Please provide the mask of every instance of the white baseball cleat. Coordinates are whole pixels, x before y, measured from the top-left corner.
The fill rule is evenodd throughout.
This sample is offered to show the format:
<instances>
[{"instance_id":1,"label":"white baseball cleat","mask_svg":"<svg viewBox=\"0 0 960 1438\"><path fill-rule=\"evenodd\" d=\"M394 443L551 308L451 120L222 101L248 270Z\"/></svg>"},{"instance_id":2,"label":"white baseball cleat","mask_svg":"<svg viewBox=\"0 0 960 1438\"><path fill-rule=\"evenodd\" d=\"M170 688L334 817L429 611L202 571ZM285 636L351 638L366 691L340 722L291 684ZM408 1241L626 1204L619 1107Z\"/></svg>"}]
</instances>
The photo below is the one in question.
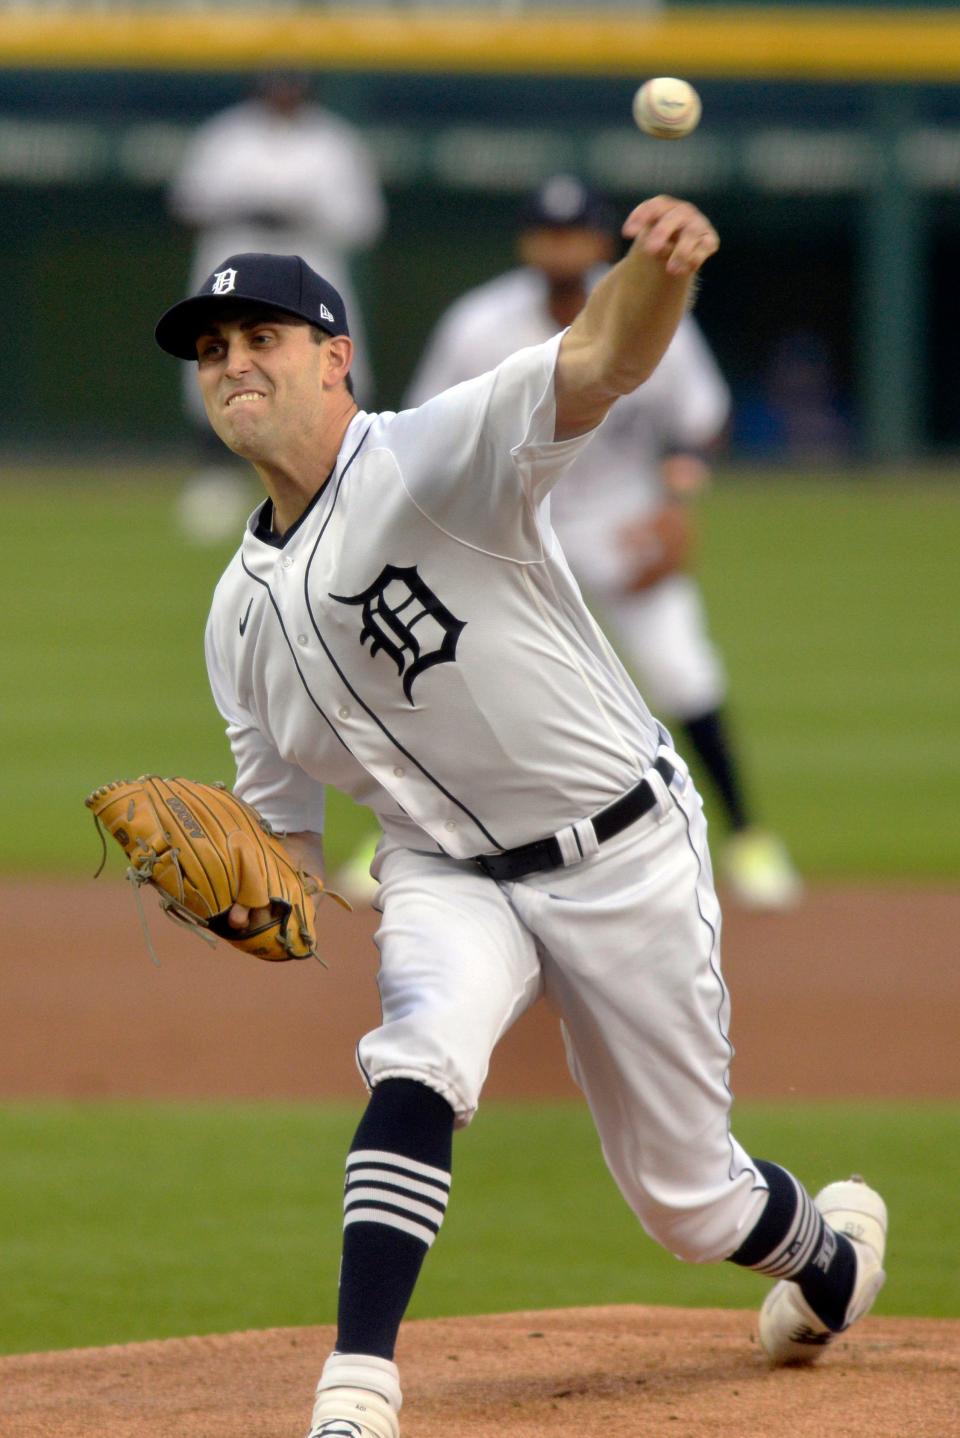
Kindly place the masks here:
<instances>
[{"instance_id":1,"label":"white baseball cleat","mask_svg":"<svg viewBox=\"0 0 960 1438\"><path fill-rule=\"evenodd\" d=\"M841 1332L869 1312L884 1283L886 1275L883 1268L888 1220L885 1202L859 1175L829 1185L814 1197L814 1204L830 1226L851 1240L857 1259L857 1275ZM773 1365L812 1364L837 1335L820 1320L807 1303L795 1282L784 1280L775 1285L762 1305L759 1316L759 1336L761 1345Z\"/></svg>"},{"instance_id":2,"label":"white baseball cleat","mask_svg":"<svg viewBox=\"0 0 960 1438\"><path fill-rule=\"evenodd\" d=\"M725 880L735 901L745 908L761 911L780 911L793 907L801 898L803 890L802 880L793 865L785 845L779 837L763 830L750 827L735 833L728 838L722 853L722 864Z\"/></svg>"},{"instance_id":3,"label":"white baseball cleat","mask_svg":"<svg viewBox=\"0 0 960 1438\"><path fill-rule=\"evenodd\" d=\"M384 1398L368 1390L345 1387L330 1387L318 1393L307 1438L399 1438L399 1423L396 1412Z\"/></svg>"}]
</instances>

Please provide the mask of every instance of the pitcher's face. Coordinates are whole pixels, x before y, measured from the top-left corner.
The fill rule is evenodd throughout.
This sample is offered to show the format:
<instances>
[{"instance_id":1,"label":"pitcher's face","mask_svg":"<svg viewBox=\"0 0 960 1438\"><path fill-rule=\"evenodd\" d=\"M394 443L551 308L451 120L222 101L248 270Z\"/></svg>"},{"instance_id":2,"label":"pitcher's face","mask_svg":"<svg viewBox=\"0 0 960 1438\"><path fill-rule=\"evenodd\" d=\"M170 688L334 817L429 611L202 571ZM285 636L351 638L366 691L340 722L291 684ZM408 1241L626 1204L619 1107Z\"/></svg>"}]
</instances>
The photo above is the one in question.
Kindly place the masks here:
<instances>
[{"instance_id":1,"label":"pitcher's face","mask_svg":"<svg viewBox=\"0 0 960 1438\"><path fill-rule=\"evenodd\" d=\"M324 379L328 371L327 336L318 341L310 325L295 318L261 309L211 322L197 339L198 377L205 408L212 428L230 449L252 461L269 460L289 446L289 442L322 424L325 390Z\"/></svg>"}]
</instances>

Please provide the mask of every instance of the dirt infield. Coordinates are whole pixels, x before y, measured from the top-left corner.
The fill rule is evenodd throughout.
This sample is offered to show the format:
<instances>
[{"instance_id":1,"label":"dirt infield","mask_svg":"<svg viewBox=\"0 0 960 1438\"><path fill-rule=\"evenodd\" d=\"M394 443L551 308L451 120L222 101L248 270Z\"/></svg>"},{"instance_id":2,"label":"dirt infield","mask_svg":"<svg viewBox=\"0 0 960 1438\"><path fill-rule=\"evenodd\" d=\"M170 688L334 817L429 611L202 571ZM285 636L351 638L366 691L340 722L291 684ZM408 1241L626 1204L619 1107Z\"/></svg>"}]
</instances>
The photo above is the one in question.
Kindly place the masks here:
<instances>
[{"instance_id":1,"label":"dirt infield","mask_svg":"<svg viewBox=\"0 0 960 1438\"><path fill-rule=\"evenodd\" d=\"M36 881L0 884L0 920L8 936L0 1014L0 1097L280 1098L362 1097L353 1061L353 1039L378 1019L372 913L329 911L328 973L313 964L263 965L206 948L147 908L160 966L147 957L131 893L120 881L43 885ZM579 1438L595 1432L614 1438L786 1435L790 1438L942 1438L959 1433L960 1321L869 1318L825 1355L817 1370L769 1370L755 1344L753 1313L617 1307L410 1323L399 1352L407 1393L403 1438ZM726 911L723 964L734 995L735 1091L757 1099L956 1097L960 1092L960 966L956 961L960 891L833 887L818 888L789 916L761 917ZM312 1327L0 1358L0 1433L23 1438L227 1438L298 1438L306 1428L310 1393L333 1332ZM509 1033L497 1052L486 1093L491 1097L572 1096L553 1015L541 1003ZM43 915L44 953L37 954L37 914Z\"/></svg>"},{"instance_id":2,"label":"dirt infield","mask_svg":"<svg viewBox=\"0 0 960 1438\"><path fill-rule=\"evenodd\" d=\"M144 903L160 966L150 963L129 885L115 879L46 886L38 882L0 885L0 922L7 937L0 1016L0 1097L116 1097L363 1098L353 1058L354 1040L378 1020L373 933L377 917L367 910L346 914L331 903L326 912L329 971L312 962L271 965L245 959L222 945L213 950L162 917L149 894ZM960 966L957 962L960 891L823 887L787 916L759 916L726 909L722 961L733 994L734 1090L740 1097L766 1098L955 1097L960 1093ZM540 1003L505 1037L494 1058L486 1097L572 1096L553 1013ZM43 915L44 953L37 956L37 915Z\"/></svg>"}]
</instances>

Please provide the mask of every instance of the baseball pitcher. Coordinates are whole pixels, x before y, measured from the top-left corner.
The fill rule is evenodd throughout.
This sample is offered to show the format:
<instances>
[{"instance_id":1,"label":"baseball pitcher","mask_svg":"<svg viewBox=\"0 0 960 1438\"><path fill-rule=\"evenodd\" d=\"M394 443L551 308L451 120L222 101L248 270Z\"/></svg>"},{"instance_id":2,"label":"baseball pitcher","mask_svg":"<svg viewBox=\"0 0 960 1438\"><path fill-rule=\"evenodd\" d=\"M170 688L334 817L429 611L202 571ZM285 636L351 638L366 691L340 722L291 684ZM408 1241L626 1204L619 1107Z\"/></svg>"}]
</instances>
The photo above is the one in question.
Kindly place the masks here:
<instances>
[{"instance_id":1,"label":"baseball pitcher","mask_svg":"<svg viewBox=\"0 0 960 1438\"><path fill-rule=\"evenodd\" d=\"M585 606L549 524L547 495L620 397L654 372L688 306L693 278L719 245L713 226L691 203L661 195L636 206L622 226L630 245L567 330L409 411L373 414L359 410L346 385L353 350L341 296L297 256L233 254L157 324L158 343L193 364L213 431L256 469L266 493L215 593L205 638L210 679L237 761L236 792L280 835L305 872L322 874L323 787L330 782L376 812L385 835L378 854L381 1021L357 1046L369 1100L347 1157L337 1339L319 1378L309 1438L398 1438L401 1391L394 1344L423 1261L442 1226L450 1191L454 1131L474 1117L496 1041L544 993L561 1016L572 1071L590 1107L611 1172L648 1235L688 1262L731 1261L777 1279L760 1312L760 1340L772 1363L808 1362L870 1307L882 1283L887 1210L862 1179L834 1182L814 1199L783 1166L751 1156L731 1133L729 1003L720 965L720 920L699 798L682 758L611 651ZM238 933L262 917L238 901L229 916Z\"/></svg>"}]
</instances>

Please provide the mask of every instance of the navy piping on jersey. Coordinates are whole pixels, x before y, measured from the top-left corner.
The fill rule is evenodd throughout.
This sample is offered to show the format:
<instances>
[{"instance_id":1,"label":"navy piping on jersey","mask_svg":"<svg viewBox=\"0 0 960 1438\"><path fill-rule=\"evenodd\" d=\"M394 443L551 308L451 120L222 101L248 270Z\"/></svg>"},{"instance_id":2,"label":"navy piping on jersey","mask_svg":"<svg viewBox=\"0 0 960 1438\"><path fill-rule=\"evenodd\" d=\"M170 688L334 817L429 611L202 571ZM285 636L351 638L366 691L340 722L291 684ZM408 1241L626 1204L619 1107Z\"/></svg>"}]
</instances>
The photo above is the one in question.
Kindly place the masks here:
<instances>
[{"instance_id":1,"label":"navy piping on jersey","mask_svg":"<svg viewBox=\"0 0 960 1438\"><path fill-rule=\"evenodd\" d=\"M254 532L256 538L276 548L283 548L287 542L298 530L324 494L336 470L335 463L324 481L301 514L286 531L281 534L276 533L272 528L274 512L272 499L267 498L261 506ZM338 481L338 493L340 483L365 441L373 423L371 420L346 464ZM321 536L329 519L329 514L321 530ZM266 525L269 517L270 526Z\"/></svg>"},{"instance_id":2,"label":"navy piping on jersey","mask_svg":"<svg viewBox=\"0 0 960 1438\"><path fill-rule=\"evenodd\" d=\"M369 425L357 447L337 479L333 498L328 512L323 521L305 570L304 585L304 596L307 609L316 636L332 666L348 691L368 716L395 747L421 774L467 817L490 842L502 851L506 847L494 837L476 815L453 794L410 753L389 730L378 716L366 703L350 683L325 642L316 620L310 603L309 586L310 568L331 518L347 473L369 432ZM345 740L340 741L349 748Z\"/></svg>"},{"instance_id":3,"label":"navy piping on jersey","mask_svg":"<svg viewBox=\"0 0 960 1438\"><path fill-rule=\"evenodd\" d=\"M351 752L341 734L313 695L298 661L296 653L287 633L278 606L268 583L250 571L241 551L241 564L248 577L265 589L276 617L294 665L308 698L336 738L347 751ZM257 538L278 548L282 548L315 506L326 489L330 479L330 475L310 502L305 511L282 536L264 530L264 521L268 512L272 514L272 502L268 499L262 507L254 533ZM344 469L344 474L362 446L371 426L368 426Z\"/></svg>"},{"instance_id":4,"label":"navy piping on jersey","mask_svg":"<svg viewBox=\"0 0 960 1438\"><path fill-rule=\"evenodd\" d=\"M274 515L273 501L268 497L261 506L253 532L257 539L275 548L282 549L308 516L325 492L331 476L329 475L303 512L291 526L281 534L272 529Z\"/></svg>"},{"instance_id":5,"label":"navy piping on jersey","mask_svg":"<svg viewBox=\"0 0 960 1438\"><path fill-rule=\"evenodd\" d=\"M305 598L313 627L328 659L351 694L392 743L430 782L475 823L478 829L500 850L504 848L466 807L444 788L390 733L349 684L327 647L316 625L306 589L310 565L330 519L344 478L363 445L372 426L371 421L337 479L333 501L322 525L307 566L305 578ZM350 747L312 692L286 630L281 613L268 583L250 571L241 552L241 564L248 576L266 590L298 676L310 702L344 748L352 754ZM256 538L281 549L315 506L329 485L330 475L300 517L282 536L262 529L269 501L263 506L254 531Z\"/></svg>"},{"instance_id":6,"label":"navy piping on jersey","mask_svg":"<svg viewBox=\"0 0 960 1438\"><path fill-rule=\"evenodd\" d=\"M728 1062L723 1077L723 1085L728 1094L729 1100L726 1117L726 1134L730 1157L727 1176L733 1181L736 1158L732 1134L730 1112L733 1101L733 1094L729 1080L730 1067L735 1053L734 1047L728 1032L723 1026L722 1015L726 987L717 963L718 929L705 915L701 906L698 888L700 879L703 875L703 866L700 854L693 841L689 816L675 793L670 791L671 801L684 820L687 845L694 857L698 871L694 892L699 918L711 935L708 963L719 990L719 999L716 1015L716 1028L728 1051ZM750 1191L756 1191L763 1186L755 1182ZM756 1169L751 1169L752 1174L757 1177Z\"/></svg>"}]
</instances>

